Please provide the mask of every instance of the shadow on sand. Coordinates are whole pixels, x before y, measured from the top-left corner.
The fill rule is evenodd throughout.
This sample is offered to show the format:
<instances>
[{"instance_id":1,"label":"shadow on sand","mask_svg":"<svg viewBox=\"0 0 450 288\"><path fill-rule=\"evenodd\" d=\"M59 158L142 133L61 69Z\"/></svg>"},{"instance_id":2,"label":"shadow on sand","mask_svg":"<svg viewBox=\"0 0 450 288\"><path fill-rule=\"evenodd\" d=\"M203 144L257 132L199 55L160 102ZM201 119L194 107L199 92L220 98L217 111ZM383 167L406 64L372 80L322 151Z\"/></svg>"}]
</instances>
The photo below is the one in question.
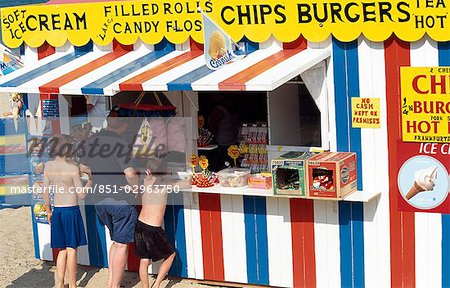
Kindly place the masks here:
<instances>
[{"instance_id":1,"label":"shadow on sand","mask_svg":"<svg viewBox=\"0 0 450 288\"><path fill-rule=\"evenodd\" d=\"M53 262L42 262L40 269L38 268L34 268L22 275L17 279L13 280L11 284L7 286L7 288L24 287L54 287L54 283L55 267ZM100 269L95 267L91 267L80 265L78 265L77 278L79 284L78 287L85 287L93 276L98 273Z\"/></svg>"}]
</instances>

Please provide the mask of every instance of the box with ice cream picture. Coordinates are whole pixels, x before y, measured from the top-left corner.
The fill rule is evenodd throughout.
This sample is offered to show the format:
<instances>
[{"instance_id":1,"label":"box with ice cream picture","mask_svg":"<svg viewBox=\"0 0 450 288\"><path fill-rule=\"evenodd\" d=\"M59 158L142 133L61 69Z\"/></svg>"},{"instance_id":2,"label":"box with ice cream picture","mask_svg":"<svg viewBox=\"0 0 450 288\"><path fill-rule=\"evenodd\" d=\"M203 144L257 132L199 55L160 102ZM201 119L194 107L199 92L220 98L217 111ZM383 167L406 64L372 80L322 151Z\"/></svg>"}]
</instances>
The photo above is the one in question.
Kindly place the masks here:
<instances>
[{"instance_id":1,"label":"box with ice cream picture","mask_svg":"<svg viewBox=\"0 0 450 288\"><path fill-rule=\"evenodd\" d=\"M357 190L357 179L356 158L356 154L351 152L324 152L314 156L307 161L307 197L312 198L336 200L339 200Z\"/></svg>"},{"instance_id":2,"label":"box with ice cream picture","mask_svg":"<svg viewBox=\"0 0 450 288\"><path fill-rule=\"evenodd\" d=\"M306 172L306 161L316 154L309 152L296 152L292 151L272 160L271 164L273 187L274 194L279 195L303 197L307 196L306 189L307 191L305 174Z\"/></svg>"},{"instance_id":3,"label":"box with ice cream picture","mask_svg":"<svg viewBox=\"0 0 450 288\"><path fill-rule=\"evenodd\" d=\"M431 144L417 143L408 143L399 141L397 145L397 150L403 153L397 153L398 165L397 187L399 193L398 202L399 210L404 211L414 211L440 213L450 213L450 207L449 186L450 179L448 170L450 163L450 158L446 151L447 144L435 143ZM426 152L434 152L433 154Z\"/></svg>"}]
</instances>

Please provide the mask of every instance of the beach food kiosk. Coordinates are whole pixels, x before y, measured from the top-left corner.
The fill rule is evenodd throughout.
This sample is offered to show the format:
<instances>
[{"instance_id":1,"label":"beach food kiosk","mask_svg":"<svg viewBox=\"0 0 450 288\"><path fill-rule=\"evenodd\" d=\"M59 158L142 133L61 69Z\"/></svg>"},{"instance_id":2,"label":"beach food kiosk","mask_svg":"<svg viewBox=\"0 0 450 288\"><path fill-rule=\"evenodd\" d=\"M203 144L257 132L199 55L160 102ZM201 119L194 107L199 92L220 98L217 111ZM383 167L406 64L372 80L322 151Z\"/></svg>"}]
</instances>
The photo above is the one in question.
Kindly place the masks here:
<instances>
[{"instance_id":1,"label":"beach food kiosk","mask_svg":"<svg viewBox=\"0 0 450 288\"><path fill-rule=\"evenodd\" d=\"M171 271L173 275L192 278L287 287L412 287L416 286L445 287L450 285L450 260L449 175L449 115L450 67L449 1L319 1L175 1L126 1L87 3L52 0L45 5L7 8L2 9L2 33L5 44L12 49L23 45L25 67L0 79L0 91L20 93L62 117L66 116L71 95L113 96L123 91L162 91L176 108L180 116L193 118L194 137L196 132L199 93L219 91L261 92L266 98L269 153L275 159L289 152L354 152L357 191L338 199L310 199L292 195L274 195L273 189L234 188L230 187L193 188L182 194L183 201L167 208L164 225L177 251L177 259ZM94 207L82 207L89 244L79 251L79 264L107 267L108 232L95 216ZM33 225L36 258L53 260L52 251L49 247L50 227L34 216ZM205 22L199 8L217 27L215 36L204 39ZM130 252L127 269L136 270L138 262ZM319 185L331 186L326 174L317 174ZM309 121L302 119L307 110L316 110L316 117ZM232 39L242 54L225 49ZM59 123L59 129L63 132L71 129L66 123ZM306 149L302 142L317 139ZM34 205L33 212L41 207Z\"/></svg>"}]
</instances>

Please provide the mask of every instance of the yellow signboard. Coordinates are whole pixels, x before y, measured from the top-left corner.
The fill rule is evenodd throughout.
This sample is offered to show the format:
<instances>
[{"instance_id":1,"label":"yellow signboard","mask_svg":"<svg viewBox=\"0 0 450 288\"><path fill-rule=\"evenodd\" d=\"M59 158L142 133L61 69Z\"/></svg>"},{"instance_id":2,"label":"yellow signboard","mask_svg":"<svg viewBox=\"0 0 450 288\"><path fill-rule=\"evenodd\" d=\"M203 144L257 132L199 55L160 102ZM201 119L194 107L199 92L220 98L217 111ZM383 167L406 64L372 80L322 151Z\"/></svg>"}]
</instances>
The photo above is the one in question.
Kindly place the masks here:
<instances>
[{"instance_id":1,"label":"yellow signboard","mask_svg":"<svg viewBox=\"0 0 450 288\"><path fill-rule=\"evenodd\" d=\"M381 128L380 115L380 98L368 98L352 97L352 128Z\"/></svg>"},{"instance_id":2,"label":"yellow signboard","mask_svg":"<svg viewBox=\"0 0 450 288\"><path fill-rule=\"evenodd\" d=\"M429 142L450 143L450 67L401 67L401 99L402 131L402 140L405 142Z\"/></svg>"},{"instance_id":3,"label":"yellow signboard","mask_svg":"<svg viewBox=\"0 0 450 288\"><path fill-rule=\"evenodd\" d=\"M91 39L99 45L109 44L115 37L121 44L132 44L139 38L150 44L159 43L165 36L170 42L179 44L191 37L199 43L203 43L201 15L197 10L198 6L236 41L245 37L254 42L263 42L273 34L279 41L290 42L302 35L309 41L323 41L331 34L341 41L350 41L356 39L362 33L371 41L384 41L394 33L403 41L417 41L426 33L436 41L450 41L450 0L420 0L408 1L402 0L340 1L318 0L236 0L221 1L199 0L169 0L139 1L132 1L53 5L25 6L2 9L1 14L3 40L8 47L17 47L24 42L33 47L38 47L45 41L54 46L61 46L68 40L74 45L84 45Z\"/></svg>"}]
</instances>

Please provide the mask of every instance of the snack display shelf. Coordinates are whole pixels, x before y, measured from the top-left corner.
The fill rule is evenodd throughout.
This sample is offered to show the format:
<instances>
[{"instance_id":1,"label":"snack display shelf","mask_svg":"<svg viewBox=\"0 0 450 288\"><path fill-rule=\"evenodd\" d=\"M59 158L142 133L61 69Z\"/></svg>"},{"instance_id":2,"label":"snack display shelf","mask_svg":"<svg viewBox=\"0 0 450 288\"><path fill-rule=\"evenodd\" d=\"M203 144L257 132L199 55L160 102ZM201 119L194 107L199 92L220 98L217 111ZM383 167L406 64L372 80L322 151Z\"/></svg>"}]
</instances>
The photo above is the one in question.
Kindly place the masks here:
<instances>
[{"instance_id":1,"label":"snack display shelf","mask_svg":"<svg viewBox=\"0 0 450 288\"><path fill-rule=\"evenodd\" d=\"M192 188L184 189L179 189L183 192L205 193L232 195L258 196L274 197L272 189L259 189L244 187L239 187L235 188L231 187L223 187L219 185L215 185L215 186L207 188L201 188L194 186Z\"/></svg>"},{"instance_id":2,"label":"snack display shelf","mask_svg":"<svg viewBox=\"0 0 450 288\"><path fill-rule=\"evenodd\" d=\"M287 198L296 198L298 197L281 195L274 195L272 189L259 189L244 187L237 188L223 187L216 185L208 188L200 188L196 187L181 189L180 192L205 193L233 195L258 196L272 197ZM339 201L362 202L368 202L372 200L382 194L378 191L355 191L355 192L347 196L340 200L328 199L324 198L320 199L315 198L314 200L329 201Z\"/></svg>"}]
</instances>

